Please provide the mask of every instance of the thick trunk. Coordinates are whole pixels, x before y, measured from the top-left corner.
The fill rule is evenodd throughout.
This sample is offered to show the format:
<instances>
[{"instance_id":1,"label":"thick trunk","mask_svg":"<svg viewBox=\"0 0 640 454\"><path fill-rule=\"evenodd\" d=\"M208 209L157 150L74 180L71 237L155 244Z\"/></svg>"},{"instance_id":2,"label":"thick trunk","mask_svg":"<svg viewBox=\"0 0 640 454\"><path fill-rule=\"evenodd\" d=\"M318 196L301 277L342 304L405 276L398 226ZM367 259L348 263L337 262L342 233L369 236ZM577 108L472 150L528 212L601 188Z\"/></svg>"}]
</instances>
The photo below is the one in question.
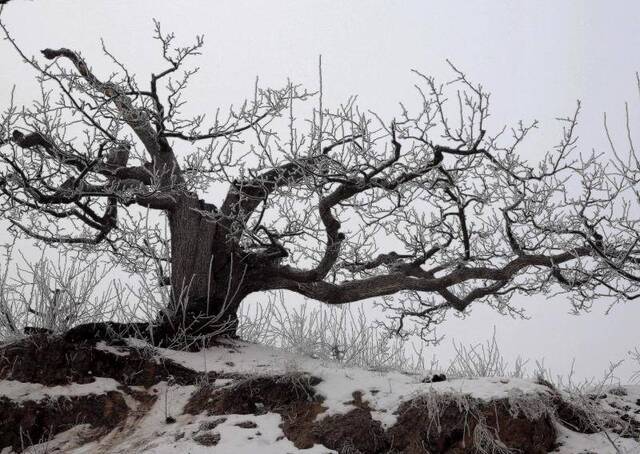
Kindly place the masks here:
<instances>
[{"instance_id":1,"label":"thick trunk","mask_svg":"<svg viewBox=\"0 0 640 454\"><path fill-rule=\"evenodd\" d=\"M179 204L179 208L169 213L169 218L171 237L171 276L172 298L171 305L163 316L163 337L171 337L193 339L203 336L212 337L222 335L235 336L237 325L237 312L240 302L250 293L246 279L246 266L242 263L233 242L229 242L225 233L229 230L222 224L202 215L198 210L207 210L206 205L194 197L184 197Z\"/></svg>"}]
</instances>

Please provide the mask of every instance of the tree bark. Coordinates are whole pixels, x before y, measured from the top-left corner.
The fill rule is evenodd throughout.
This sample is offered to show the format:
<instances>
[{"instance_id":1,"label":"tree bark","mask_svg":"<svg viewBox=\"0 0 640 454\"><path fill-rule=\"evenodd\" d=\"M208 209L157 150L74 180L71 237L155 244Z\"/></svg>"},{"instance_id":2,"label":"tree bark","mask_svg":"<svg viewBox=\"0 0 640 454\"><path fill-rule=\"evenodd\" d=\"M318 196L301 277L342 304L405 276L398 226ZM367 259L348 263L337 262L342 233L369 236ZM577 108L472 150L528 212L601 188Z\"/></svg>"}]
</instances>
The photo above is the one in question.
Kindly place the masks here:
<instances>
[{"instance_id":1,"label":"tree bark","mask_svg":"<svg viewBox=\"0 0 640 454\"><path fill-rule=\"evenodd\" d=\"M237 311L241 301L251 292L246 277L247 266L239 252L235 242L229 241L227 233L228 227L223 220L215 220L213 208L194 196L183 196L177 204L177 208L169 212L169 222L171 238L171 305L162 317L162 336L166 338L184 335L190 338L201 336L215 337L222 335L235 337L238 322ZM211 216L203 215L202 211L209 211Z\"/></svg>"}]
</instances>

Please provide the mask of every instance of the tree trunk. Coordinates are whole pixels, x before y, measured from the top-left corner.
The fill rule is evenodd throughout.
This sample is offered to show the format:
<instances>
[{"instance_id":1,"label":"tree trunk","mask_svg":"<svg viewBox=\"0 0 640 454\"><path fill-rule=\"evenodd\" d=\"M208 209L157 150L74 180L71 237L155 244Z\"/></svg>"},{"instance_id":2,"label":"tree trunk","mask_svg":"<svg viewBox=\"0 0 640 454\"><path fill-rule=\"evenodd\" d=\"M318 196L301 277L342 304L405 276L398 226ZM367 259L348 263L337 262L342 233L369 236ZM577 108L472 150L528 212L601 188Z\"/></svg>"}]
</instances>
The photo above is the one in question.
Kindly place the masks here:
<instances>
[{"instance_id":1,"label":"tree trunk","mask_svg":"<svg viewBox=\"0 0 640 454\"><path fill-rule=\"evenodd\" d=\"M214 219L203 215L197 211L209 211L211 207L194 197L185 196L179 203L179 207L169 213L169 219L171 238L171 304L162 318L161 333L165 344L172 338L182 338L192 340L202 336L213 338L221 335L235 336L238 322L237 311L240 303L250 292L246 277L247 265L243 264L234 242L227 241L228 226Z\"/></svg>"}]
</instances>

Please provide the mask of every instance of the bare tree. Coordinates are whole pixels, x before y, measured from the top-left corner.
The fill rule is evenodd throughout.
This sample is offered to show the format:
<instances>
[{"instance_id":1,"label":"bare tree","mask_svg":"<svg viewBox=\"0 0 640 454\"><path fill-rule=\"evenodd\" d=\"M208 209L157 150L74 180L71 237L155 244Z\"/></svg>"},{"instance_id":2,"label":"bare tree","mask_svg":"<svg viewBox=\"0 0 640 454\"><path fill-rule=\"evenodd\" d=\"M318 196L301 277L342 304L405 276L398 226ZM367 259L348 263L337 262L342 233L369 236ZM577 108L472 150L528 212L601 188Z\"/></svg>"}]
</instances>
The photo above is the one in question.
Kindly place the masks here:
<instances>
[{"instance_id":1,"label":"bare tree","mask_svg":"<svg viewBox=\"0 0 640 454\"><path fill-rule=\"evenodd\" d=\"M387 328L398 334L413 332L426 336L448 309L463 311L477 299L508 313L520 310L510 302L514 294L568 293L576 310L588 307L596 298L633 299L640 295L640 230L638 220L640 162L629 133L628 151L614 149L615 160L576 151L579 103L573 115L560 119L564 130L556 148L527 158L520 151L528 134L539 125L534 122L491 132L487 129L490 95L451 64L453 80L444 85L418 72L416 108L402 106L396 119L386 119L358 109L354 97L334 110L323 106L322 91L313 94L290 82L280 90L256 88L251 99L226 112L186 117L184 93L198 69L187 64L204 46L201 36L190 46L177 46L156 22L155 34L167 67L152 74L144 86L103 46L116 71L106 78L95 73L81 55L69 49L44 49L41 59L27 57L2 24L7 39L36 74L43 95L29 107L17 108L12 101L3 114L0 135L2 214L11 224L11 232L70 247L87 247L107 251L128 267L155 267L163 283L171 286L172 304L158 317L156 329L161 340L180 331L192 336L235 332L238 306L250 293L285 289L334 306L376 297L389 313ZM164 235L154 218L143 215L150 210L165 215L170 234ZM303 123L295 117L307 105L308 117ZM216 205L202 200L204 196L222 200Z\"/></svg>"}]
</instances>

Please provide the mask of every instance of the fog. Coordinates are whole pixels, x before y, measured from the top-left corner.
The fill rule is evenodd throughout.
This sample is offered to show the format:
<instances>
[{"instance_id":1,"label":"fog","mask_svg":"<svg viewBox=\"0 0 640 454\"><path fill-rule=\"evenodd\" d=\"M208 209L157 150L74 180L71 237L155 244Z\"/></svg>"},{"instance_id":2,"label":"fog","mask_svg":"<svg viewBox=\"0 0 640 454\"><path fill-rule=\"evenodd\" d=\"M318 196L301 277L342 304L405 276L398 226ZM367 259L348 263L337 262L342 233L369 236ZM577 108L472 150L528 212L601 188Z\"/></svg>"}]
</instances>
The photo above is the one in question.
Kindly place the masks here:
<instances>
[{"instance_id":1,"label":"fog","mask_svg":"<svg viewBox=\"0 0 640 454\"><path fill-rule=\"evenodd\" d=\"M283 86L288 78L314 90L318 85L318 56L322 54L325 106L332 107L357 93L360 106L390 120L399 112L398 101L416 102L414 68L444 82L451 79L447 58L492 93L491 129L537 119L541 125L522 148L534 160L560 140L561 127L555 119L572 113L579 98L584 103L579 125L580 150L610 152L603 128L603 112L607 112L614 137L624 140L624 102L628 101L634 121L640 116L640 99L635 82L640 44L637 21L640 16L640 3L633 1L606 2L422 1L214 1L149 1L14 0L4 7L2 19L27 55L37 55L40 49L66 47L80 51L97 73L107 74L116 69L102 51L100 39L142 81L163 67L158 43L152 39L154 18L161 22L163 29L174 31L180 43L190 42L195 34L204 34L206 46L197 63L202 67L190 90L189 112L211 113L250 98L257 75L262 86ZM447 337L432 353L443 362L452 355L451 339L467 344L488 339L495 325L499 344L509 361L518 356L543 360L554 373L567 374L573 359L579 377L599 376L611 361L623 359L629 350L639 345L640 304L631 302L613 307L607 316L608 304L595 304L591 313L574 316L564 298L520 297L515 301L527 310L528 320L506 318L476 303L466 318L451 317L438 330ZM16 86L16 102L28 102L39 94L32 69L23 64L8 42L0 41L0 106L6 107L12 87ZM620 380L627 381L634 365L625 363L619 371ZM298 304L298 298L292 296L290 304ZM3 242L8 235L0 230ZM640 138L640 124L635 133Z\"/></svg>"}]
</instances>

